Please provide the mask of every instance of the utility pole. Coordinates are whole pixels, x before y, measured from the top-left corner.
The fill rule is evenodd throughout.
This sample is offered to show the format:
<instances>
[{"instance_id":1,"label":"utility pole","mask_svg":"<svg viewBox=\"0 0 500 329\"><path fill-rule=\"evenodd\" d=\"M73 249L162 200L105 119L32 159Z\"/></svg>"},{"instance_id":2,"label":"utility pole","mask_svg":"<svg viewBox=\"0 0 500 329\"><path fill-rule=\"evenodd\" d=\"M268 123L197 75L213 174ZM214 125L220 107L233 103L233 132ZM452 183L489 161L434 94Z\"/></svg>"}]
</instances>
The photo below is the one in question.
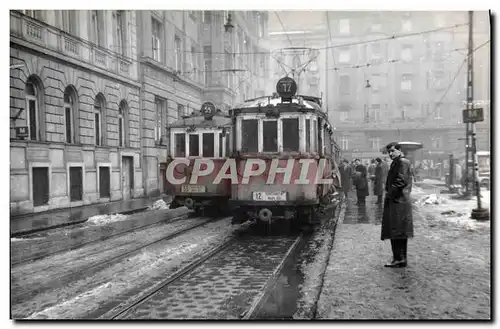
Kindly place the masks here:
<instances>
[{"instance_id":1,"label":"utility pole","mask_svg":"<svg viewBox=\"0 0 500 329\"><path fill-rule=\"evenodd\" d=\"M466 171L467 175L466 190L466 197L470 197L471 190L469 189L471 181L474 183L477 201L477 208L472 210L471 214L471 218L481 220L489 219L489 211L482 208L479 178L476 136L475 122L466 123ZM469 20L468 59L467 84L467 110L473 110L474 106L473 81L473 11L468 11ZM472 169L469 163L469 158L473 161Z\"/></svg>"},{"instance_id":2,"label":"utility pole","mask_svg":"<svg viewBox=\"0 0 500 329\"><path fill-rule=\"evenodd\" d=\"M467 72L467 109L472 109L473 107L473 47L473 11L468 12L469 19L468 42ZM466 132L465 145L466 149L465 160L466 177L465 184L465 197L468 198L471 196L471 186L473 181L471 173L471 163L469 163L473 161L474 150L473 152L472 137L472 133L473 123L466 122Z\"/></svg>"}]
</instances>

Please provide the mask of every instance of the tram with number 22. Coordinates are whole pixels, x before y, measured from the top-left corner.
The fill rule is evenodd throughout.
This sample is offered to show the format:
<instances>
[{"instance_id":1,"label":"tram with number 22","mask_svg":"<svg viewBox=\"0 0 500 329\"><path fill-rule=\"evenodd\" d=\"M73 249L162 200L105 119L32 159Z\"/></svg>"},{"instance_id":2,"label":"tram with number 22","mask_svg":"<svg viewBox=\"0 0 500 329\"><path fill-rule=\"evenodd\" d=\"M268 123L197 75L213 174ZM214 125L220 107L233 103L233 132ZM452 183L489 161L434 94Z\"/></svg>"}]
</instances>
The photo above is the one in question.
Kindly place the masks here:
<instances>
[{"instance_id":1,"label":"tram with number 22","mask_svg":"<svg viewBox=\"0 0 500 329\"><path fill-rule=\"evenodd\" d=\"M233 157L236 163L239 184L233 184L229 204L233 214L233 223L241 223L251 219L263 223L268 223L280 220L288 220L291 225L297 227L317 223L319 214L329 205L338 203L337 190L341 184L337 164L341 153L333 140L333 129L326 115L321 109L321 98L295 95L297 91L296 81L289 77L284 77L277 82L276 91L271 97L262 97L246 101L230 111L233 128ZM328 178L330 182L324 183Z\"/></svg>"},{"instance_id":2,"label":"tram with number 22","mask_svg":"<svg viewBox=\"0 0 500 329\"><path fill-rule=\"evenodd\" d=\"M169 177L165 183L169 192L173 197L171 208L185 206L197 213L212 214L216 215L227 212L227 203L231 195L231 181L224 179L214 184L215 177L226 160L230 151L231 125L231 120L228 115L224 115L221 111L216 109L214 104L210 102L204 102L200 110L171 124L169 128L170 144L170 151L167 161L167 176ZM213 168L207 167L213 164ZM206 159L212 160L207 162Z\"/></svg>"}]
</instances>

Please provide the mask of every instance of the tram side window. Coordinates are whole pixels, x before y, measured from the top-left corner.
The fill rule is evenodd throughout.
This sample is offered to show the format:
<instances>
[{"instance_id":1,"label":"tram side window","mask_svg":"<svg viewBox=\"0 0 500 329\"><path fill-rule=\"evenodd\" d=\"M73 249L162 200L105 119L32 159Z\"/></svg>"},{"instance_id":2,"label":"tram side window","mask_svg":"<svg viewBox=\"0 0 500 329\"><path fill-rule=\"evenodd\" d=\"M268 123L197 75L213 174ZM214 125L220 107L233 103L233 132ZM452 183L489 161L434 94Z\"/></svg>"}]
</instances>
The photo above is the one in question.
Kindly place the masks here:
<instances>
[{"instance_id":1,"label":"tram side window","mask_svg":"<svg viewBox=\"0 0 500 329\"><path fill-rule=\"evenodd\" d=\"M220 158L224 157L223 152L224 135L221 133L218 134L219 138L219 156Z\"/></svg>"},{"instance_id":2,"label":"tram side window","mask_svg":"<svg viewBox=\"0 0 500 329\"><path fill-rule=\"evenodd\" d=\"M311 149L312 152L317 152L318 150L318 139L317 128L317 124L314 123L317 121L312 121L312 126L313 130L311 144L312 144Z\"/></svg>"},{"instance_id":3,"label":"tram side window","mask_svg":"<svg viewBox=\"0 0 500 329\"><path fill-rule=\"evenodd\" d=\"M231 146L230 142L233 135L231 134L227 134L225 140L225 148L226 152L225 156L227 156L229 156L232 149ZM221 154L221 156L224 156L224 155Z\"/></svg>"},{"instance_id":4,"label":"tram side window","mask_svg":"<svg viewBox=\"0 0 500 329\"><path fill-rule=\"evenodd\" d=\"M174 134L175 150L175 157L185 157L186 155L186 146L185 144L186 138L184 133L177 133L179 134Z\"/></svg>"},{"instance_id":5,"label":"tram side window","mask_svg":"<svg viewBox=\"0 0 500 329\"><path fill-rule=\"evenodd\" d=\"M190 134L189 137L189 156L199 156L199 135L195 134Z\"/></svg>"},{"instance_id":6,"label":"tram side window","mask_svg":"<svg viewBox=\"0 0 500 329\"><path fill-rule=\"evenodd\" d=\"M248 119L242 121L241 142L242 140L241 147L241 151L247 153L254 152L258 152L258 119Z\"/></svg>"},{"instance_id":7,"label":"tram side window","mask_svg":"<svg viewBox=\"0 0 500 329\"><path fill-rule=\"evenodd\" d=\"M299 118L286 118L282 119L283 129L283 151L288 152L299 151L300 140L299 135Z\"/></svg>"},{"instance_id":8,"label":"tram side window","mask_svg":"<svg viewBox=\"0 0 500 329\"><path fill-rule=\"evenodd\" d=\"M268 121L263 121L263 152L277 152L278 150L278 141L277 124L277 120L272 120Z\"/></svg>"},{"instance_id":9,"label":"tram side window","mask_svg":"<svg viewBox=\"0 0 500 329\"><path fill-rule=\"evenodd\" d=\"M214 137L215 137L214 133L203 133L203 152L202 156L205 157L214 157L215 147L215 141Z\"/></svg>"},{"instance_id":10,"label":"tram side window","mask_svg":"<svg viewBox=\"0 0 500 329\"><path fill-rule=\"evenodd\" d=\"M311 138L310 133L310 119L306 119L306 125L305 130L306 128L306 135L305 133L306 139L306 152L311 152L311 141L310 143Z\"/></svg>"}]
</instances>

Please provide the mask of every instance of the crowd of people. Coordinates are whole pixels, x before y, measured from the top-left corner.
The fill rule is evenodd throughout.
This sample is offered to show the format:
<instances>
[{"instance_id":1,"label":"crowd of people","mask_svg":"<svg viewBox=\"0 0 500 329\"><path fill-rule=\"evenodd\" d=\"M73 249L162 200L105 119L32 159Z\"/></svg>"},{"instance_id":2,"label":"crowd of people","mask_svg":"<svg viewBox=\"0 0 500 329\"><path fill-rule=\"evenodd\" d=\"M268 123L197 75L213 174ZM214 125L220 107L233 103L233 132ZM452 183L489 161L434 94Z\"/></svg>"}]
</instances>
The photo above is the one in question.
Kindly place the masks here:
<instances>
[{"instance_id":1,"label":"crowd of people","mask_svg":"<svg viewBox=\"0 0 500 329\"><path fill-rule=\"evenodd\" d=\"M376 204L381 204L388 172L390 167L390 162L386 157L385 159L377 158L371 160L369 164L363 164L360 159L356 159L350 162L346 159L343 159L339 167L342 189L346 198L349 192L355 189L357 197L356 205L364 205L366 197L371 194L377 196Z\"/></svg>"}]
</instances>

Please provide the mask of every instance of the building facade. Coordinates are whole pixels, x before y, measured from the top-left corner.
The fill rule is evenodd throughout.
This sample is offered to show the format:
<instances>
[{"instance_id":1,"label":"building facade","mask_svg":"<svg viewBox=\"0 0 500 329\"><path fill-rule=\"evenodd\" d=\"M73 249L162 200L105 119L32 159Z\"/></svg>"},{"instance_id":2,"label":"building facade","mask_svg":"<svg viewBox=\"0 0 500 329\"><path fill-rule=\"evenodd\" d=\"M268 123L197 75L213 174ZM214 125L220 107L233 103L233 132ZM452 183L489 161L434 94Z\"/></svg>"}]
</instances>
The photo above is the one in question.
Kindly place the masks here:
<instances>
[{"instance_id":1,"label":"building facade","mask_svg":"<svg viewBox=\"0 0 500 329\"><path fill-rule=\"evenodd\" d=\"M262 49L266 26L267 13L259 12L189 11L165 11L145 10L138 12L140 61L142 152L144 169L143 174L145 193L151 195L163 192L165 179L169 140L167 130L169 124L199 109L203 102L211 101L220 109L227 110L244 99L254 97L260 92L263 68L259 57L254 55ZM232 18L233 30L226 32L224 28L230 13Z\"/></svg>"},{"instance_id":2,"label":"building facade","mask_svg":"<svg viewBox=\"0 0 500 329\"><path fill-rule=\"evenodd\" d=\"M168 124L200 108L203 102L212 100L220 109L226 109L245 99L263 94L263 78L265 67L262 45L266 38L267 12L232 12L233 31L224 32L229 13L222 11L101 11L89 10L67 11L11 10L10 15L10 203L11 215L132 198L164 192L163 178L168 150Z\"/></svg>"},{"instance_id":3,"label":"building facade","mask_svg":"<svg viewBox=\"0 0 500 329\"><path fill-rule=\"evenodd\" d=\"M338 12L330 14L331 44L352 44L348 46L335 48L333 61L338 66L329 77L330 92L336 96L329 100L330 117L335 120L340 143L346 157L369 159L380 155L379 149L391 141L404 140L421 142L424 146L419 158L442 163L450 153L459 156L465 154L465 126L462 122L462 111L466 97L467 64L463 65L467 54L468 24L467 12L380 12L374 13ZM489 77L486 67L489 67L489 45L474 52L474 95L476 100L489 98ZM489 38L489 21L487 12L475 12L474 37L476 47ZM487 108L485 122L478 124L478 150L489 150L489 108ZM391 35L414 34L407 37L391 39ZM428 33L416 33L429 30L434 30ZM369 42L376 39L383 39L377 42Z\"/></svg>"},{"instance_id":4,"label":"building facade","mask_svg":"<svg viewBox=\"0 0 500 329\"><path fill-rule=\"evenodd\" d=\"M136 44L136 13L132 11L96 11L12 10L10 15L10 207L12 215L29 212L118 200L143 195L142 170L140 161L141 147L139 123L140 85L138 81L138 70Z\"/></svg>"}]
</instances>

